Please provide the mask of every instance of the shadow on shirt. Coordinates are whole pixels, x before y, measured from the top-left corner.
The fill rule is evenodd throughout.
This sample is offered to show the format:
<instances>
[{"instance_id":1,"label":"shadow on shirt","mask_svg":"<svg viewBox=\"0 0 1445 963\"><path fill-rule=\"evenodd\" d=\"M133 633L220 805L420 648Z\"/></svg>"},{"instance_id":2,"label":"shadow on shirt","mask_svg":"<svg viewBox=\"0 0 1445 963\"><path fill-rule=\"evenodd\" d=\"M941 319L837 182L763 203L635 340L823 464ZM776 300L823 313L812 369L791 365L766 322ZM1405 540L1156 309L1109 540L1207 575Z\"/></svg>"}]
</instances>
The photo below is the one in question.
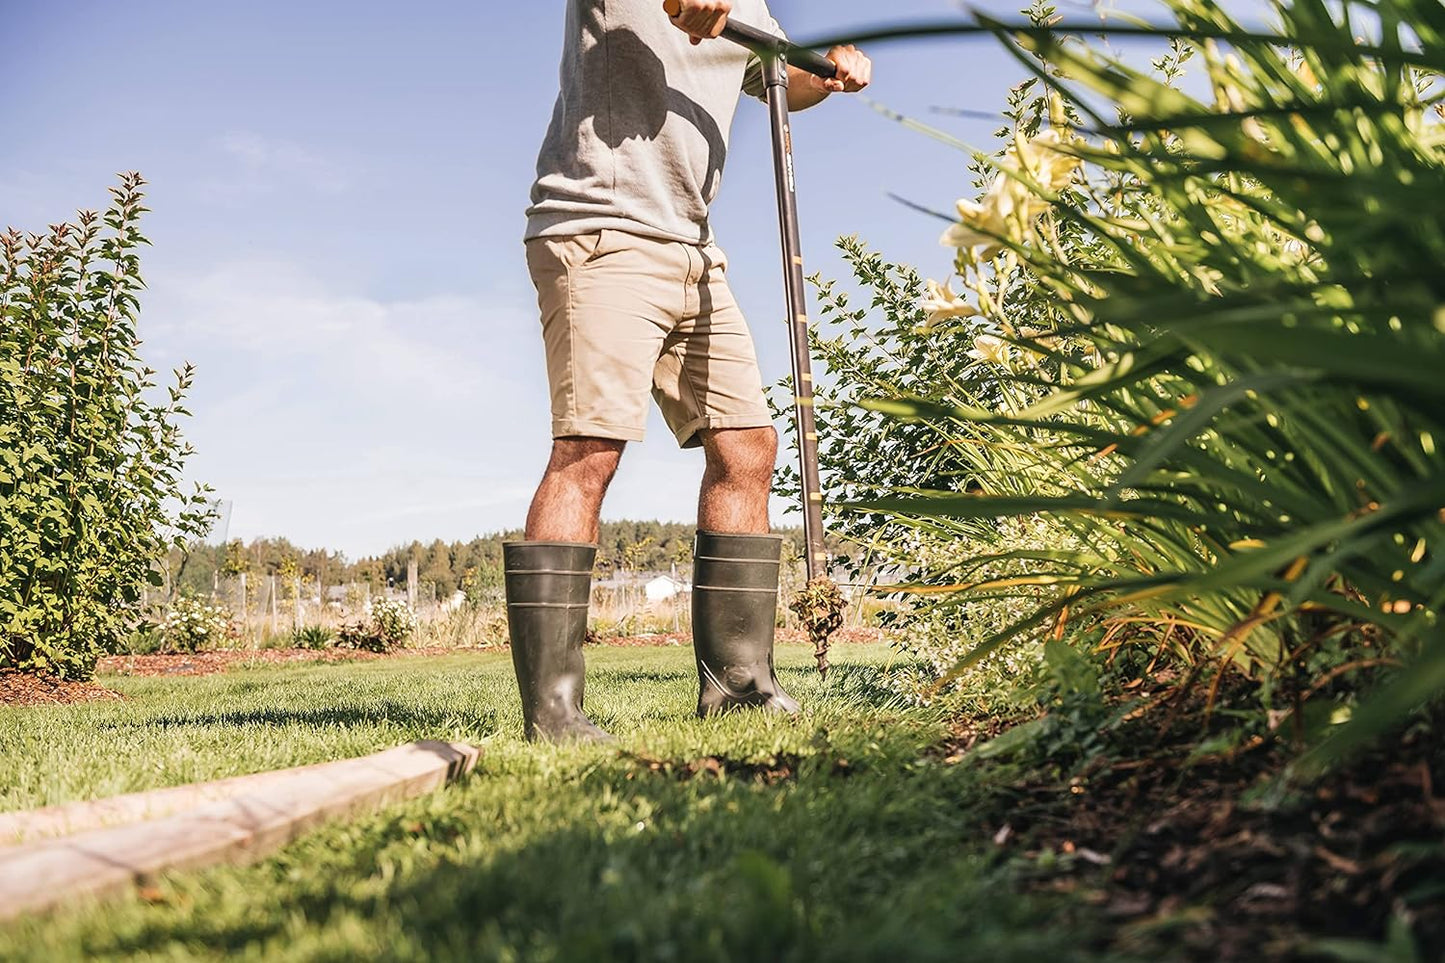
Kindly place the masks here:
<instances>
[{"instance_id":1,"label":"shadow on shirt","mask_svg":"<svg viewBox=\"0 0 1445 963\"><path fill-rule=\"evenodd\" d=\"M617 28L608 31L584 56L581 69L584 84L627 90L626 94L611 101L608 112L593 114L594 132L614 151L629 139L656 140L671 113L692 125L703 137L708 147L707 169L701 188L706 199L716 192L726 153L724 136L713 116L694 100L669 85L665 65L655 52L631 29ZM625 76L625 87L618 83L618 73Z\"/></svg>"}]
</instances>

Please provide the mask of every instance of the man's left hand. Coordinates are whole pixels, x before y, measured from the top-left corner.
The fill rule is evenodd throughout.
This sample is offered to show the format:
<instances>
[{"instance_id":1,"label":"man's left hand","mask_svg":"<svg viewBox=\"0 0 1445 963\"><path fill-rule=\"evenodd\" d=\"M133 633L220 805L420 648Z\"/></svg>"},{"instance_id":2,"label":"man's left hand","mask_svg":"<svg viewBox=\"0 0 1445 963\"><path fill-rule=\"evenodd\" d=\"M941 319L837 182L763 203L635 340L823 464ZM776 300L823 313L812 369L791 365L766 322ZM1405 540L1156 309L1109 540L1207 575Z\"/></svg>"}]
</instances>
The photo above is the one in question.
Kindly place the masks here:
<instances>
[{"instance_id":1,"label":"man's left hand","mask_svg":"<svg viewBox=\"0 0 1445 963\"><path fill-rule=\"evenodd\" d=\"M809 75L816 88L826 93L841 92L851 93L860 91L871 84L872 62L868 57L852 45L842 45L830 49L825 56L837 66L836 77L829 79Z\"/></svg>"}]
</instances>

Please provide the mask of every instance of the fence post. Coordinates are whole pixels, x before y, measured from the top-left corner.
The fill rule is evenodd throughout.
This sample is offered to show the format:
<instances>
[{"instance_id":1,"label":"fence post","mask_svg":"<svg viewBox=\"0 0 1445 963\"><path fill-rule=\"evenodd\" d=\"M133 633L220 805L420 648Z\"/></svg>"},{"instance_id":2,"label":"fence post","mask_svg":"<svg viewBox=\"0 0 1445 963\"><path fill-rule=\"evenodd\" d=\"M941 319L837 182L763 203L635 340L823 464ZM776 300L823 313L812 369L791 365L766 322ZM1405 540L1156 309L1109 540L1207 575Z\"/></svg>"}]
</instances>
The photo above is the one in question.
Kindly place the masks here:
<instances>
[{"instance_id":1,"label":"fence post","mask_svg":"<svg viewBox=\"0 0 1445 963\"><path fill-rule=\"evenodd\" d=\"M409 607L414 611L416 610L417 600L417 580L418 576L416 559L412 558L408 563L407 582L407 595Z\"/></svg>"},{"instance_id":2,"label":"fence post","mask_svg":"<svg viewBox=\"0 0 1445 963\"><path fill-rule=\"evenodd\" d=\"M296 629L301 629L303 618L302 614L301 581L299 574L293 577L293 587L295 603L293 626Z\"/></svg>"},{"instance_id":3,"label":"fence post","mask_svg":"<svg viewBox=\"0 0 1445 963\"><path fill-rule=\"evenodd\" d=\"M239 573L240 599L240 620L243 626L249 631L248 618L248 602L247 573L243 571Z\"/></svg>"},{"instance_id":4,"label":"fence post","mask_svg":"<svg viewBox=\"0 0 1445 963\"><path fill-rule=\"evenodd\" d=\"M272 635L276 634L278 630L278 608L276 586L276 578L273 573L269 578L270 622L270 627Z\"/></svg>"}]
</instances>

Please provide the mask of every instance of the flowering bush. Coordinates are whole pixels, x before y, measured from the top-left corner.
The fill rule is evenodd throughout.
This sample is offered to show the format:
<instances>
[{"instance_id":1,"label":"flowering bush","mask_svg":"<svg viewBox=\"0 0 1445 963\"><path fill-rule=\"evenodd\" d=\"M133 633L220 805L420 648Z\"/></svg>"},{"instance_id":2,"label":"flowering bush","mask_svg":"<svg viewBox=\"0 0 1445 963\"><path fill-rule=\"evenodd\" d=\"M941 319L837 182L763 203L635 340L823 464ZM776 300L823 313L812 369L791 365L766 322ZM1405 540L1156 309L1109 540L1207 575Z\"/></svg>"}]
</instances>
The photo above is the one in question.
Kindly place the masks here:
<instances>
[{"instance_id":1,"label":"flowering bush","mask_svg":"<svg viewBox=\"0 0 1445 963\"><path fill-rule=\"evenodd\" d=\"M416 630L418 624L416 615L406 603L398 599L376 598L370 602L369 616L366 620L342 625L337 633L337 646L376 652L385 652L403 646Z\"/></svg>"},{"instance_id":2,"label":"flowering bush","mask_svg":"<svg viewBox=\"0 0 1445 963\"><path fill-rule=\"evenodd\" d=\"M166 646L174 651L195 652L206 646L213 646L233 634L232 614L224 606L204 598L193 596L181 596L174 601L163 625L163 630Z\"/></svg>"},{"instance_id":3,"label":"flowering bush","mask_svg":"<svg viewBox=\"0 0 1445 963\"><path fill-rule=\"evenodd\" d=\"M388 641L391 647L402 646L417 629L417 619L415 614L406 602L396 599L381 598L372 600L370 616L377 633Z\"/></svg>"},{"instance_id":4,"label":"flowering bush","mask_svg":"<svg viewBox=\"0 0 1445 963\"><path fill-rule=\"evenodd\" d=\"M1439 92L1445 71L1439 4L1402 0L1334 7L1273 4L1281 33L1252 35L1212 0L1171 0L1170 50L1147 74L1087 44L1050 32L1051 8L1006 41L1036 73L1008 102L1009 147L996 157L976 157L979 195L962 199L943 243L954 250L952 278L931 285L846 241L857 274L886 316L881 328L824 284L822 314L843 332L817 342L833 380L818 432L836 440L823 465L858 520L836 526L915 579L909 591L933 593L941 618L972 604L1025 606L970 647L951 671L961 671L1013 646L1061 639L1186 664L1190 681L1206 666L1255 678L1268 699L1288 690L1301 735L1312 742L1346 716L1369 680L1360 666L1408 663L1330 742L1332 758L1445 688L1445 562L1436 548L1445 537L1445 317L1438 280L1445 249L1445 130ZM970 546L937 568L914 569L897 545L910 534ZM1009 538L1010 525L1033 518L1068 538L1063 546ZM1202 60L1212 97L1200 100L1179 86L1184 63ZM1362 11L1376 26L1356 37Z\"/></svg>"}]
</instances>

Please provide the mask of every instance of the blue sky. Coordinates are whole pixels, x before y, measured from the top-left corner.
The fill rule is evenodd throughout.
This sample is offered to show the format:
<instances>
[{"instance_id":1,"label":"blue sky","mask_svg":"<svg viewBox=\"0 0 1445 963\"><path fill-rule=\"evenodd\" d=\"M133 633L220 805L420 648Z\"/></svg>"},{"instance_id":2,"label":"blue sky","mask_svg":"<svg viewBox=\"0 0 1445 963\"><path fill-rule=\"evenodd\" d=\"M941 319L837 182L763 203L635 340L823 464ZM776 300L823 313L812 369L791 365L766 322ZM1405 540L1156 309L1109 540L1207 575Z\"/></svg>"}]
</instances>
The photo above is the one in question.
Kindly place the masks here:
<instances>
[{"instance_id":1,"label":"blue sky","mask_svg":"<svg viewBox=\"0 0 1445 963\"><path fill-rule=\"evenodd\" d=\"M187 434L197 449L189 472L232 502L231 536L277 535L359 556L413 539L460 539L520 524L549 447L547 397L535 306L519 240L535 157L555 95L563 2L247 2L0 0L0 224L34 229L104 203L114 172L137 168L151 181L142 327L148 361L163 370L190 359L199 369ZM967 156L890 123L861 103L838 96L795 123L807 267L840 275L832 239L855 231L890 256L938 274L948 271L937 224L886 199L891 190L943 209L968 188ZM788 370L765 115L751 102L740 111L714 223L770 382ZM874 99L920 118L934 105L996 111L1021 69L989 41L894 45L875 49ZM603 513L608 517L692 518L702 465L698 452L679 452L655 416L646 443L631 446ZM901 19L947 16L959 9L947 0L773 0L773 12L794 36ZM955 135L990 149L991 121L933 117Z\"/></svg>"}]
</instances>

